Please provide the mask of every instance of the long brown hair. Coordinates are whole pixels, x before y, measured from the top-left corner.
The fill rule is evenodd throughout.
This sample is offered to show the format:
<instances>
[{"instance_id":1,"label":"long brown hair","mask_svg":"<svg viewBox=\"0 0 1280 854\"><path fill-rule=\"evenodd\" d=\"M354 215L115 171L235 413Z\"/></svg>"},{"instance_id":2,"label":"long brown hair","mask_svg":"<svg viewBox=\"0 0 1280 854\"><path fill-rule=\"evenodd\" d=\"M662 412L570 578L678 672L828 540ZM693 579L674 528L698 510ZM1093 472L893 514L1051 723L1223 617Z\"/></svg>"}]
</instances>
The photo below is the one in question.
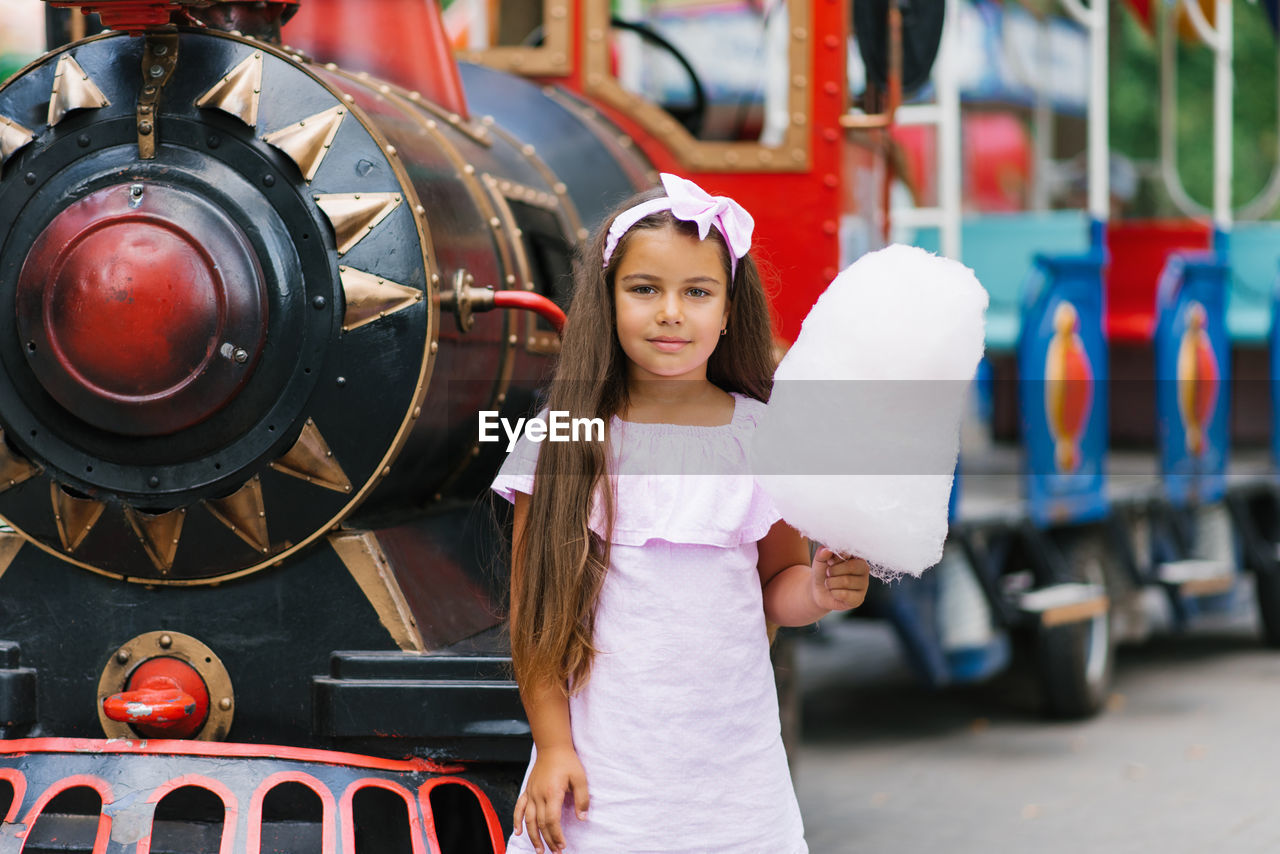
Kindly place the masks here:
<instances>
[{"instance_id":1,"label":"long brown hair","mask_svg":"<svg viewBox=\"0 0 1280 854\"><path fill-rule=\"evenodd\" d=\"M607 529L611 532L614 518L613 489L597 489L608 473L608 431L605 442L542 443L528 513L521 534L513 543L510 631L514 669L521 685L555 684L567 693L581 689L588 680L595 652L592 640L597 601L609 563L609 537L599 537L587 527L594 496L599 495ZM696 237L697 225L676 219L668 210L645 216L623 235L606 268L601 265L609 225L618 214L641 202L665 195L661 189L644 192L622 203L603 223L575 264L575 286L548 399L548 409L578 417L609 419L625 411L628 400L627 359L617 338L614 276L636 230L669 227ZM718 388L768 402L774 367L769 309L757 266L749 254L740 260L728 293L730 306L727 329L707 363L707 377ZM719 245L727 281L730 276L729 250L717 228L707 235Z\"/></svg>"}]
</instances>

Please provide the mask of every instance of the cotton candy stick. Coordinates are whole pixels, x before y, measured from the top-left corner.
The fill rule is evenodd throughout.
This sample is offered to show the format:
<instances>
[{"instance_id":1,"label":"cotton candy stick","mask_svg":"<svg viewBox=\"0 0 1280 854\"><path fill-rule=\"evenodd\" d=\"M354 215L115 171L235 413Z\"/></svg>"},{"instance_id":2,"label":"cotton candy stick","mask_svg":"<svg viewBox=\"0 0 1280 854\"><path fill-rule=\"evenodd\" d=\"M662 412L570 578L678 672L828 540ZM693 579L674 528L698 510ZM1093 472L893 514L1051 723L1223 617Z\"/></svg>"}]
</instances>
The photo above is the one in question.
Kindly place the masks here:
<instances>
[{"instance_id":1,"label":"cotton candy stick","mask_svg":"<svg viewBox=\"0 0 1280 854\"><path fill-rule=\"evenodd\" d=\"M915 247L893 245L862 257L836 277L807 315L798 338L777 368L772 398L754 436L751 451L752 470L787 522L807 536L842 554L865 558L879 577L918 576L940 560L948 526L948 506L967 391L983 352L984 316L989 297L969 268Z\"/></svg>"}]
</instances>

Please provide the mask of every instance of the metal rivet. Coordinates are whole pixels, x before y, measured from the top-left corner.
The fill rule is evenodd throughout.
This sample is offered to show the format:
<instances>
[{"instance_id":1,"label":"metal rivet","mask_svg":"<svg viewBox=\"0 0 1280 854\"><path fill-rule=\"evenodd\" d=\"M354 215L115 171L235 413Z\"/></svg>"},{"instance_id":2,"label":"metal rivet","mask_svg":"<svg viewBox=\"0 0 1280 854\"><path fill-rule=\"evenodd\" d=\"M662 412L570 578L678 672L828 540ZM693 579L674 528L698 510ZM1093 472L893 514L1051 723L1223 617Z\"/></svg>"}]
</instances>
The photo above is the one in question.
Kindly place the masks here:
<instances>
[{"instance_id":1,"label":"metal rivet","mask_svg":"<svg viewBox=\"0 0 1280 854\"><path fill-rule=\"evenodd\" d=\"M91 142L90 137L86 134L81 134L77 139L78 145L83 148L89 146Z\"/></svg>"},{"instance_id":2,"label":"metal rivet","mask_svg":"<svg viewBox=\"0 0 1280 854\"><path fill-rule=\"evenodd\" d=\"M165 634L159 638L158 642L161 648L167 649L171 647L173 643L172 636Z\"/></svg>"},{"instance_id":3,"label":"metal rivet","mask_svg":"<svg viewBox=\"0 0 1280 854\"><path fill-rule=\"evenodd\" d=\"M34 185L37 180L37 175L33 172L28 172L24 177L25 183L29 185Z\"/></svg>"},{"instance_id":4,"label":"metal rivet","mask_svg":"<svg viewBox=\"0 0 1280 854\"><path fill-rule=\"evenodd\" d=\"M264 185L268 187L273 187L276 182L275 176L270 174L264 175L262 180Z\"/></svg>"},{"instance_id":5,"label":"metal rivet","mask_svg":"<svg viewBox=\"0 0 1280 854\"><path fill-rule=\"evenodd\" d=\"M247 351L241 348L237 348L234 352L233 357L236 362L240 364L243 364L248 361L249 355Z\"/></svg>"},{"instance_id":6,"label":"metal rivet","mask_svg":"<svg viewBox=\"0 0 1280 854\"><path fill-rule=\"evenodd\" d=\"M153 49L154 54L158 56L163 56L167 55L168 51L168 45L162 44L156 44Z\"/></svg>"},{"instance_id":7,"label":"metal rivet","mask_svg":"<svg viewBox=\"0 0 1280 854\"><path fill-rule=\"evenodd\" d=\"M165 73L165 70L163 66L159 64L154 64L149 70L151 77L156 78L162 77Z\"/></svg>"},{"instance_id":8,"label":"metal rivet","mask_svg":"<svg viewBox=\"0 0 1280 854\"><path fill-rule=\"evenodd\" d=\"M346 378L342 376L336 377L336 383L338 387L344 387L347 382Z\"/></svg>"},{"instance_id":9,"label":"metal rivet","mask_svg":"<svg viewBox=\"0 0 1280 854\"><path fill-rule=\"evenodd\" d=\"M120 649L115 656L117 662L120 664L124 664L128 662L130 658L130 652L125 649Z\"/></svg>"},{"instance_id":10,"label":"metal rivet","mask_svg":"<svg viewBox=\"0 0 1280 854\"><path fill-rule=\"evenodd\" d=\"M138 132L142 135L150 135L152 132L152 124L148 121L143 121L138 124Z\"/></svg>"},{"instance_id":11,"label":"metal rivet","mask_svg":"<svg viewBox=\"0 0 1280 854\"><path fill-rule=\"evenodd\" d=\"M224 711L227 711L231 709L232 703L231 699L225 697L219 700L219 708Z\"/></svg>"},{"instance_id":12,"label":"metal rivet","mask_svg":"<svg viewBox=\"0 0 1280 854\"><path fill-rule=\"evenodd\" d=\"M158 476L152 475L148 480L149 486L153 488L158 487L160 483Z\"/></svg>"},{"instance_id":13,"label":"metal rivet","mask_svg":"<svg viewBox=\"0 0 1280 854\"><path fill-rule=\"evenodd\" d=\"M432 341L430 347L430 352L433 354L438 351L438 342Z\"/></svg>"},{"instance_id":14,"label":"metal rivet","mask_svg":"<svg viewBox=\"0 0 1280 854\"><path fill-rule=\"evenodd\" d=\"M318 310L323 310L327 304L326 298L322 295L319 295L313 298L312 303L313 307Z\"/></svg>"},{"instance_id":15,"label":"metal rivet","mask_svg":"<svg viewBox=\"0 0 1280 854\"><path fill-rule=\"evenodd\" d=\"M218 148L221 142L220 137L216 134L210 134L207 138L206 143L209 148L214 149Z\"/></svg>"}]
</instances>

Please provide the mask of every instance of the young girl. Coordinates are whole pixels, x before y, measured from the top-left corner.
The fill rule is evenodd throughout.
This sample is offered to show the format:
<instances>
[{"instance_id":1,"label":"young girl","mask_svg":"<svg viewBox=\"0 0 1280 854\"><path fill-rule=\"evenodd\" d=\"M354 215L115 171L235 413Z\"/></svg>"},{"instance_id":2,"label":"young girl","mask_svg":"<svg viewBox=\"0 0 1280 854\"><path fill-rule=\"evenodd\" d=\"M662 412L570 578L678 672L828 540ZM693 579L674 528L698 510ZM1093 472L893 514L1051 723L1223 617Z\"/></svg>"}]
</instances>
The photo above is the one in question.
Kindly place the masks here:
<instances>
[{"instance_id":1,"label":"young girl","mask_svg":"<svg viewBox=\"0 0 1280 854\"><path fill-rule=\"evenodd\" d=\"M811 563L806 542L778 514L747 472L746 449L770 392L774 365L767 302L749 247L753 220L739 205L675 176L662 175L663 187L625 202L594 237L580 267L547 409L607 420L606 442L518 442L492 487L515 505L510 620L513 661L536 747L515 810L510 852L570 851L579 854L698 852L794 854L807 851L781 738L765 623L807 625L828 612L861 605L868 583L868 565L820 549Z\"/></svg>"}]
</instances>

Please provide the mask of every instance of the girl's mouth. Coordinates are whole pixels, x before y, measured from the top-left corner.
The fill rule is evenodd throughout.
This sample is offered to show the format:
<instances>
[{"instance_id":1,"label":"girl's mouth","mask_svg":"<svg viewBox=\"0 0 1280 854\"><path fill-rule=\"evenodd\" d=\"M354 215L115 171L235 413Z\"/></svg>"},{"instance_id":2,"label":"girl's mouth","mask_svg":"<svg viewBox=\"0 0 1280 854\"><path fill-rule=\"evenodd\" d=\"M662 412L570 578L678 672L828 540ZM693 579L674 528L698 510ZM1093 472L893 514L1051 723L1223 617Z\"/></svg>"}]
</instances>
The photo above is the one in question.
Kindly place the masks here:
<instances>
[{"instance_id":1,"label":"girl's mouth","mask_svg":"<svg viewBox=\"0 0 1280 854\"><path fill-rule=\"evenodd\" d=\"M665 352L675 352L679 350L689 343L687 339L669 338L653 338L648 341L659 349Z\"/></svg>"}]
</instances>

